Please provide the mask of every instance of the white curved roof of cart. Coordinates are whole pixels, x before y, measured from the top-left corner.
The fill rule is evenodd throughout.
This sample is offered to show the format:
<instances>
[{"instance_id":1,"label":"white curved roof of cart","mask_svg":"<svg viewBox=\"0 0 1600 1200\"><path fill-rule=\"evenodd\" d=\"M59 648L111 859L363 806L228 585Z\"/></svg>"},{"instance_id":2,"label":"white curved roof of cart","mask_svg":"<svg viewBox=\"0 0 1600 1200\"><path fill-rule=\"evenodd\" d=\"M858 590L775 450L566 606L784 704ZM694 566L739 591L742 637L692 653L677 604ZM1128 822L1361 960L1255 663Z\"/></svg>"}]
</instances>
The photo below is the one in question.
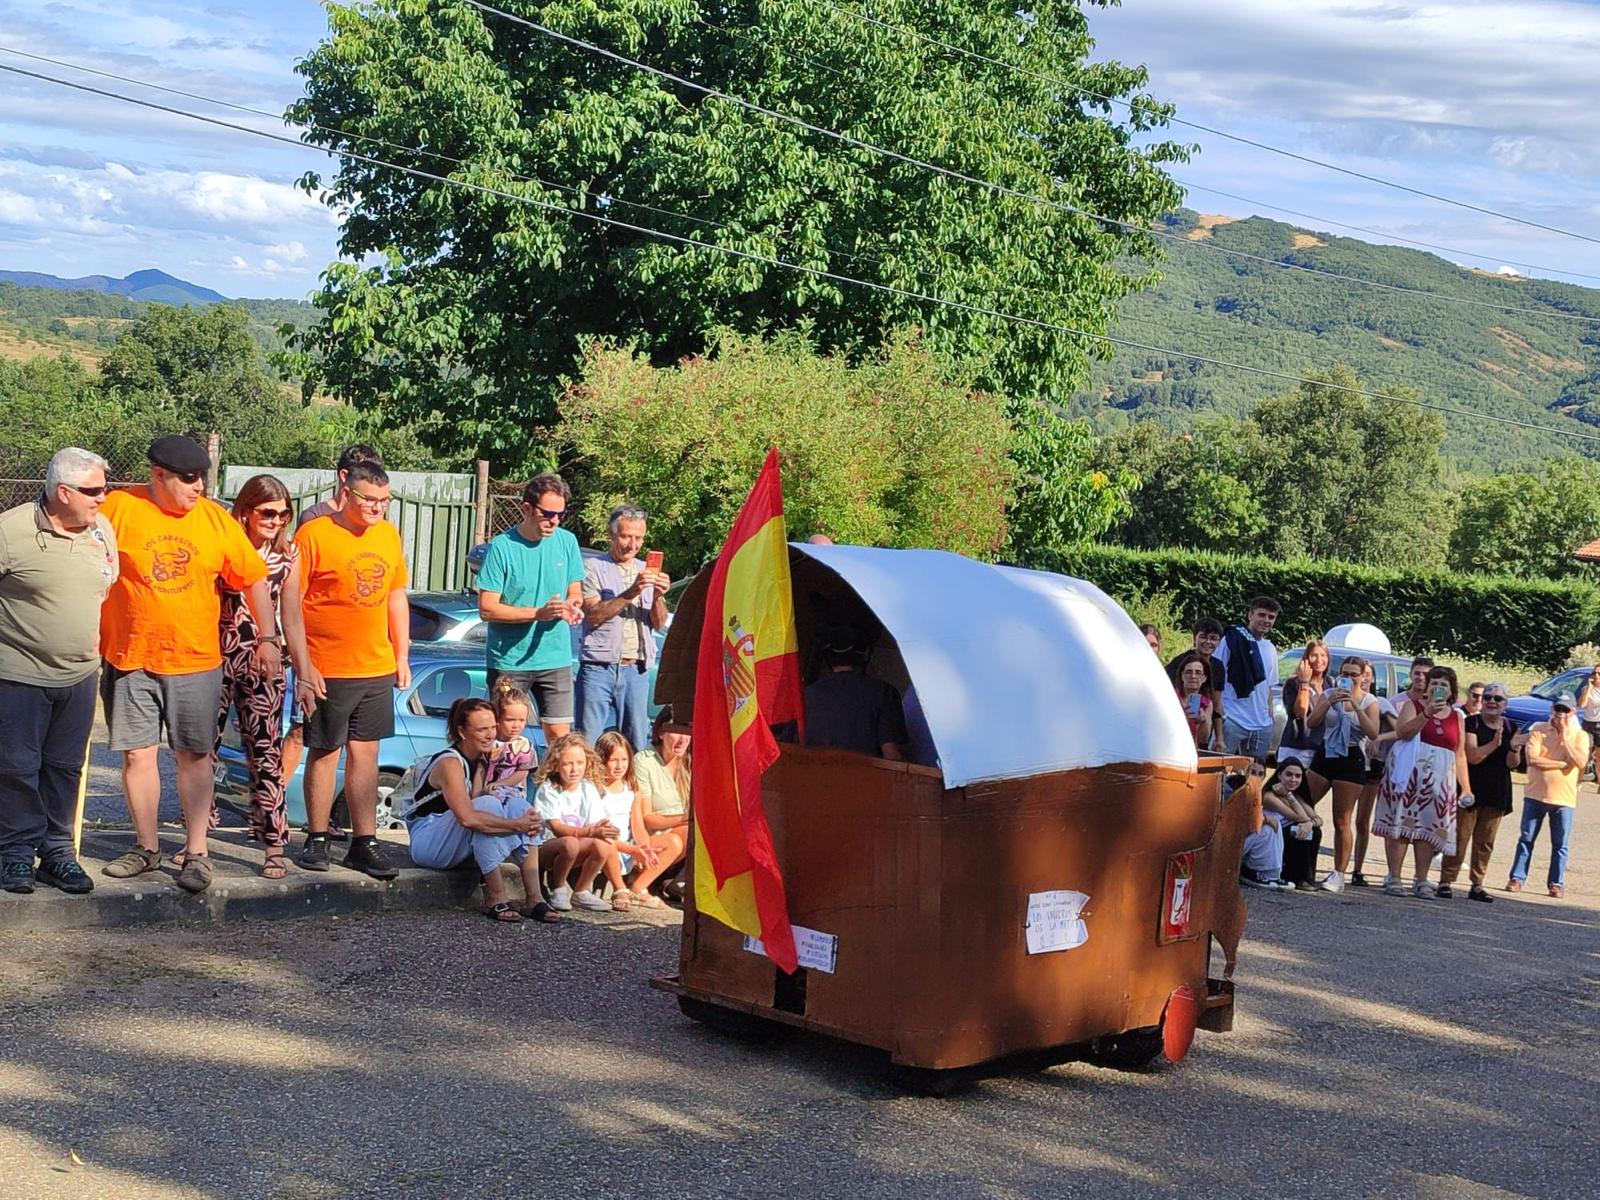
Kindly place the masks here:
<instances>
[{"instance_id":1,"label":"white curved roof of cart","mask_svg":"<svg viewBox=\"0 0 1600 1200\"><path fill-rule=\"evenodd\" d=\"M1092 584L1057 574L986 564L949 552L796 543L795 548L842 577L872 610L897 644L924 713L947 787L1126 762L1195 770L1198 755L1164 669L1125 610Z\"/></svg>"}]
</instances>

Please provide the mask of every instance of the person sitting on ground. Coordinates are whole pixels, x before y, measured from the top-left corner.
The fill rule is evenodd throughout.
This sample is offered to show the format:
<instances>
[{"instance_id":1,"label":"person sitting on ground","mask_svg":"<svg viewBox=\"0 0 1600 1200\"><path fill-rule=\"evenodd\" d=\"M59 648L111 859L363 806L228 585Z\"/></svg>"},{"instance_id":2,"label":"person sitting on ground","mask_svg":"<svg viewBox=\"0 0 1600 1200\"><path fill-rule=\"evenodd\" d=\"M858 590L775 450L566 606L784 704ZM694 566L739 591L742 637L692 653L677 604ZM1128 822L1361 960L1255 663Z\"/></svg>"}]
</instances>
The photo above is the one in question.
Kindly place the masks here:
<instances>
[{"instance_id":1,"label":"person sitting on ground","mask_svg":"<svg viewBox=\"0 0 1600 1200\"><path fill-rule=\"evenodd\" d=\"M805 745L821 747L835 747L895 761L906 761L907 734L900 694L892 685L865 674L869 651L867 638L858 630L840 625L822 634L823 671L805 690Z\"/></svg>"},{"instance_id":2,"label":"person sitting on ground","mask_svg":"<svg viewBox=\"0 0 1600 1200\"><path fill-rule=\"evenodd\" d=\"M647 908L665 908L665 903L649 891L649 887L664 869L682 853L682 839L671 833L650 834L645 822L649 799L636 774L634 751L626 739L619 731L608 731L597 740L595 748L602 769L602 798L606 816L620 831L616 847L622 856L621 866L624 877L632 875L626 890L634 904Z\"/></svg>"},{"instance_id":3,"label":"person sitting on ground","mask_svg":"<svg viewBox=\"0 0 1600 1200\"><path fill-rule=\"evenodd\" d=\"M1349 655L1341 663L1340 672L1331 689L1323 692L1307 715L1307 722L1318 730L1320 744L1309 773L1312 804L1331 787L1333 793L1334 841L1334 865L1320 883L1324 891L1342 892L1353 849L1355 815L1366 776L1366 762L1362 740L1376 738L1380 732L1379 709L1375 698L1369 694L1365 681L1369 661L1358 655Z\"/></svg>"},{"instance_id":4,"label":"person sitting on ground","mask_svg":"<svg viewBox=\"0 0 1600 1200\"><path fill-rule=\"evenodd\" d=\"M622 891L620 867L614 844L619 832L604 816L599 785L600 775L597 757L580 734L570 732L552 743L536 775L535 803L551 840L540 844L541 861L549 863L553 885L549 902L559 911L570 911L574 904L591 912L613 908L592 890L595 881L604 869L612 885ZM570 884L573 869L577 870L576 891Z\"/></svg>"},{"instance_id":5,"label":"person sitting on ground","mask_svg":"<svg viewBox=\"0 0 1600 1200\"><path fill-rule=\"evenodd\" d=\"M1235 793L1243 789L1243 801L1235 794L1228 802L1249 804L1251 811L1251 828L1243 843L1239 878L1241 886L1269 890L1287 890L1291 885L1282 880L1283 845L1277 817L1266 812L1262 784L1264 770L1260 764L1251 763L1247 777L1229 777Z\"/></svg>"},{"instance_id":6,"label":"person sitting on ground","mask_svg":"<svg viewBox=\"0 0 1600 1200\"><path fill-rule=\"evenodd\" d=\"M1509 693L1503 683L1489 683L1482 692L1482 712L1468 716L1464 727L1467 735L1466 752L1473 804L1458 808L1456 849L1441 865L1437 895L1449 899L1470 843L1471 854L1469 899L1489 903L1494 899L1483 886L1499 823L1512 809L1512 769L1523 767L1523 755L1528 736L1504 715Z\"/></svg>"},{"instance_id":7,"label":"person sitting on ground","mask_svg":"<svg viewBox=\"0 0 1600 1200\"><path fill-rule=\"evenodd\" d=\"M1571 693L1565 692L1554 698L1550 720L1533 725L1526 747L1527 779L1524 795L1520 834L1506 890L1520 893L1527 878L1540 828L1548 817L1550 825L1551 858L1547 878L1548 895L1558 900L1564 896L1564 877L1580 776L1591 752L1590 737L1580 729L1574 711L1578 704Z\"/></svg>"},{"instance_id":8,"label":"person sitting on ground","mask_svg":"<svg viewBox=\"0 0 1600 1200\"><path fill-rule=\"evenodd\" d=\"M528 778L538 763L531 741L523 734L533 709L531 698L510 680L503 677L497 683L491 702L496 715L496 738L491 752L487 780L490 787L514 788L526 792Z\"/></svg>"},{"instance_id":9,"label":"person sitting on ground","mask_svg":"<svg viewBox=\"0 0 1600 1200\"><path fill-rule=\"evenodd\" d=\"M411 858L419 867L450 869L471 858L482 877L487 916L501 923L520 923L525 916L546 923L559 919L544 899L540 883L538 855L531 853L534 835L539 833L542 820L526 799L505 788L491 792L486 780L489 755L495 740L496 722L493 707L483 698L471 697L455 700L447 716L450 744L419 769L416 790L406 811ZM520 912L508 902L500 868L507 861L518 866L529 906Z\"/></svg>"},{"instance_id":10,"label":"person sitting on ground","mask_svg":"<svg viewBox=\"0 0 1600 1200\"><path fill-rule=\"evenodd\" d=\"M632 891L642 892L667 875L683 859L687 844L689 819L687 801L691 793L692 774L690 727L677 722L671 704L659 710L652 726L652 745L638 753L633 760L634 775L643 797L641 816L646 831L658 851L658 865L634 881ZM675 880L662 888L662 895L669 900L682 901L684 888Z\"/></svg>"},{"instance_id":11,"label":"person sitting on ground","mask_svg":"<svg viewBox=\"0 0 1600 1200\"><path fill-rule=\"evenodd\" d=\"M1281 876L1286 883L1302 891L1317 890L1315 875L1321 843L1323 822L1310 803L1307 776L1298 760L1288 759L1280 765L1263 790L1264 813L1268 819L1276 818L1282 839Z\"/></svg>"},{"instance_id":12,"label":"person sitting on ground","mask_svg":"<svg viewBox=\"0 0 1600 1200\"><path fill-rule=\"evenodd\" d=\"M1207 689L1209 675L1205 664L1197 655L1189 658L1180 669L1177 696L1182 707L1196 746L1202 749L1210 748L1216 740L1216 731L1214 727L1214 712Z\"/></svg>"}]
</instances>

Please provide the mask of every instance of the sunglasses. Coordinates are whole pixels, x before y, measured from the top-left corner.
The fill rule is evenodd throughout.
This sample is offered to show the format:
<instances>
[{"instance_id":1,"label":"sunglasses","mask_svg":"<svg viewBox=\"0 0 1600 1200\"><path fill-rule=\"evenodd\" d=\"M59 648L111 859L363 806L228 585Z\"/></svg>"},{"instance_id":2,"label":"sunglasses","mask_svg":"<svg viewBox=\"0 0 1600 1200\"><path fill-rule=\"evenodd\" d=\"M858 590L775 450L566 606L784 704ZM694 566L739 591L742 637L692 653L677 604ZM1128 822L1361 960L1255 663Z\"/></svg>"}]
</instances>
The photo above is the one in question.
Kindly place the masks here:
<instances>
[{"instance_id":1,"label":"sunglasses","mask_svg":"<svg viewBox=\"0 0 1600 1200\"><path fill-rule=\"evenodd\" d=\"M1485 694L1480 698L1486 703L1506 703L1507 697L1503 695L1493 694Z\"/></svg>"},{"instance_id":2,"label":"sunglasses","mask_svg":"<svg viewBox=\"0 0 1600 1200\"><path fill-rule=\"evenodd\" d=\"M98 486L84 487L68 484L62 484L68 489L86 497L95 498L105 496L109 488L104 485Z\"/></svg>"},{"instance_id":3,"label":"sunglasses","mask_svg":"<svg viewBox=\"0 0 1600 1200\"><path fill-rule=\"evenodd\" d=\"M558 524L563 520L566 510L549 510L533 504L532 506L541 519L553 522Z\"/></svg>"},{"instance_id":4,"label":"sunglasses","mask_svg":"<svg viewBox=\"0 0 1600 1200\"><path fill-rule=\"evenodd\" d=\"M255 510L258 517L264 521L287 521L292 515L292 509L288 508L277 509L273 508L260 507Z\"/></svg>"},{"instance_id":5,"label":"sunglasses","mask_svg":"<svg viewBox=\"0 0 1600 1200\"><path fill-rule=\"evenodd\" d=\"M204 476L204 472L190 471L176 471L165 468L160 468L167 474L187 485L192 485L200 481Z\"/></svg>"}]
</instances>

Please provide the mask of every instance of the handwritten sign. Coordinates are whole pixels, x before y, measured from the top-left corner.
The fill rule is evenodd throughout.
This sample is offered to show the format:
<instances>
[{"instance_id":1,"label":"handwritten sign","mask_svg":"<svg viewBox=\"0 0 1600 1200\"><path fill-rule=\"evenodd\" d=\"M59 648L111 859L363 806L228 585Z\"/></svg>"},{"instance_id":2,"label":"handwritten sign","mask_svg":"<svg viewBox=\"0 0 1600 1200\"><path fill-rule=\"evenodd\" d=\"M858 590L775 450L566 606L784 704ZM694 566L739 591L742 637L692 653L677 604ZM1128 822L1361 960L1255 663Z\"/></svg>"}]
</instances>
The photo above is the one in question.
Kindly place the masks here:
<instances>
[{"instance_id":1,"label":"handwritten sign","mask_svg":"<svg viewBox=\"0 0 1600 1200\"><path fill-rule=\"evenodd\" d=\"M1081 892L1069 890L1054 890L1029 894L1026 924L1027 954L1035 954L1073 949L1084 944L1089 934L1081 913L1090 898Z\"/></svg>"},{"instance_id":2,"label":"handwritten sign","mask_svg":"<svg viewBox=\"0 0 1600 1200\"><path fill-rule=\"evenodd\" d=\"M792 926L798 966L830 974L835 972L837 960L837 936L799 926ZM744 950L765 956L765 948L760 939L747 935L744 939Z\"/></svg>"}]
</instances>

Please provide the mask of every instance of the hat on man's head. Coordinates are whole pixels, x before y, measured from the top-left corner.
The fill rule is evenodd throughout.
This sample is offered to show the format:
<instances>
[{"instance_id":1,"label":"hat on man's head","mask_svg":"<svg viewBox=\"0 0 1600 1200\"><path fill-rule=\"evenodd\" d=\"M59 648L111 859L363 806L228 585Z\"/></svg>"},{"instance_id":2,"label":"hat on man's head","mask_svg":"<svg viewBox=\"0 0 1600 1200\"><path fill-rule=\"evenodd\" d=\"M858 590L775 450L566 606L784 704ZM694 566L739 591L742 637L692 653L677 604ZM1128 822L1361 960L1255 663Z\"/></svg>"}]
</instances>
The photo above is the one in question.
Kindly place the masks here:
<instances>
[{"instance_id":1,"label":"hat on man's head","mask_svg":"<svg viewBox=\"0 0 1600 1200\"><path fill-rule=\"evenodd\" d=\"M1577 706L1574 695L1570 692L1561 692L1552 700L1552 709L1566 709L1570 711L1575 710Z\"/></svg>"},{"instance_id":2,"label":"hat on man's head","mask_svg":"<svg viewBox=\"0 0 1600 1200\"><path fill-rule=\"evenodd\" d=\"M169 435L157 439L151 443L147 456L151 464L177 473L204 473L210 470L210 459L205 449L192 439L181 435Z\"/></svg>"}]
</instances>

